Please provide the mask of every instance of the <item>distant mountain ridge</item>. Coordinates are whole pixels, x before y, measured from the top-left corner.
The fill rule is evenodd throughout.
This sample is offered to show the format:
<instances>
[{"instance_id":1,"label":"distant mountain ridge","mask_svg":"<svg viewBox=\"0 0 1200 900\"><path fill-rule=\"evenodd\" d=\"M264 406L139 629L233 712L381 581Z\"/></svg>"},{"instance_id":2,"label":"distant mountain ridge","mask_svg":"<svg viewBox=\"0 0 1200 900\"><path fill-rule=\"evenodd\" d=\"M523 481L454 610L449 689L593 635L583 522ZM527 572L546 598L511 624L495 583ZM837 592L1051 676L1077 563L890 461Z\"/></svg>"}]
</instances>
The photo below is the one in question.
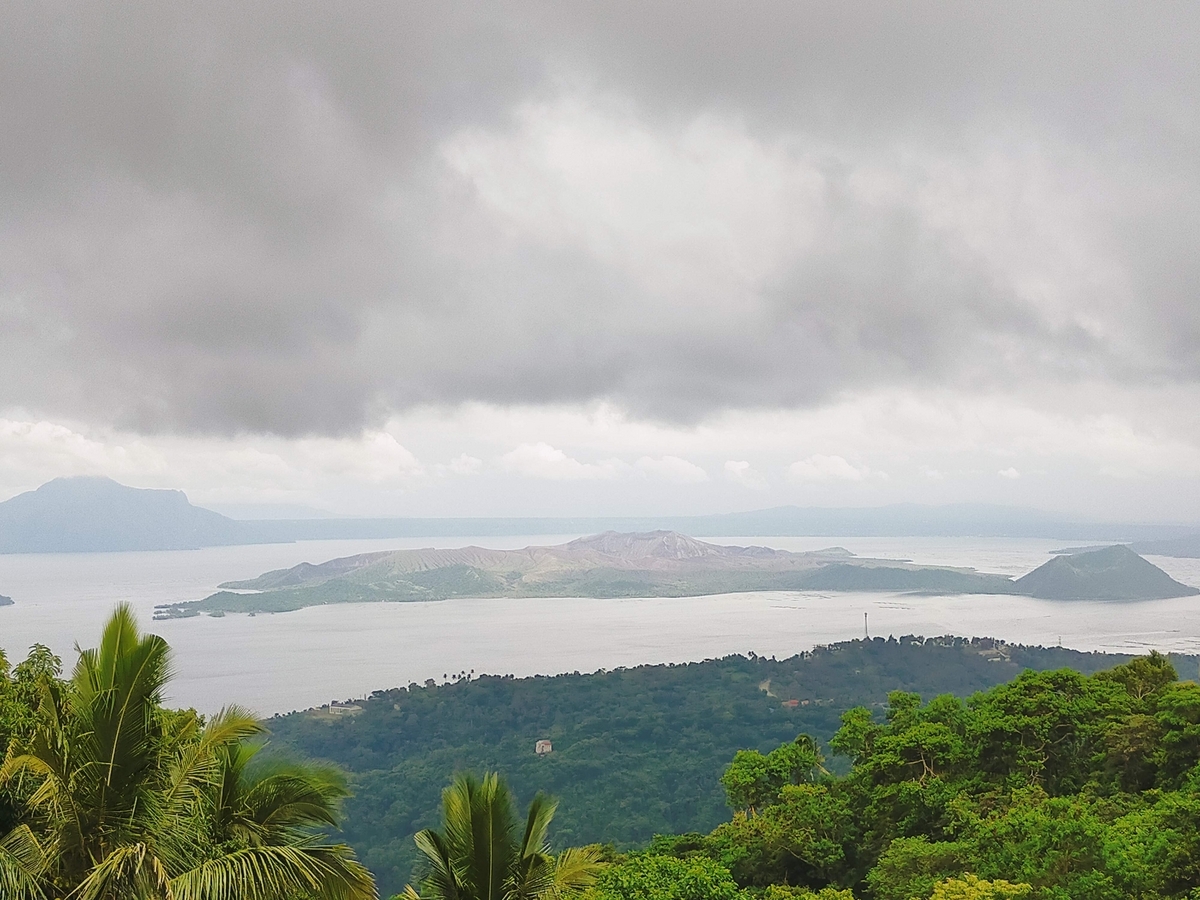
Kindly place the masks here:
<instances>
[{"instance_id":1,"label":"distant mountain ridge","mask_svg":"<svg viewBox=\"0 0 1200 900\"><path fill-rule=\"evenodd\" d=\"M129 488L107 478L74 477L57 479L0 504L0 553L91 552L146 550L175 550L261 542L259 536L252 527L191 504L182 491Z\"/></svg>"},{"instance_id":2,"label":"distant mountain ridge","mask_svg":"<svg viewBox=\"0 0 1200 900\"><path fill-rule=\"evenodd\" d=\"M1200 557L1200 531L1194 526L1146 523L1087 523L1030 508L965 503L940 505L901 504L873 507L828 508L785 506L749 511L696 516L608 517L320 518L321 510L292 507L303 518L266 519L259 509L252 518L236 519L190 504L183 492L129 488L106 478L75 477L58 479L0 504L0 553L131 550L171 550L235 544L270 543L312 540L591 534L668 531L700 537L838 536L851 537L1041 537L1092 543L1132 542L1137 552Z\"/></svg>"},{"instance_id":3,"label":"distant mountain ridge","mask_svg":"<svg viewBox=\"0 0 1200 900\"><path fill-rule=\"evenodd\" d=\"M835 536L854 537L965 537L1053 538L1068 541L1117 542L1170 539L1196 531L1196 527L1164 523L1095 523L1028 508L966 503L935 505L903 503L872 507L812 507L784 506L750 511L690 516L574 517L315 518L255 521L253 525L265 539L280 541L344 539L379 539L409 537L478 537L522 535L585 534L608 531L631 533L668 530L699 537Z\"/></svg>"}]
</instances>

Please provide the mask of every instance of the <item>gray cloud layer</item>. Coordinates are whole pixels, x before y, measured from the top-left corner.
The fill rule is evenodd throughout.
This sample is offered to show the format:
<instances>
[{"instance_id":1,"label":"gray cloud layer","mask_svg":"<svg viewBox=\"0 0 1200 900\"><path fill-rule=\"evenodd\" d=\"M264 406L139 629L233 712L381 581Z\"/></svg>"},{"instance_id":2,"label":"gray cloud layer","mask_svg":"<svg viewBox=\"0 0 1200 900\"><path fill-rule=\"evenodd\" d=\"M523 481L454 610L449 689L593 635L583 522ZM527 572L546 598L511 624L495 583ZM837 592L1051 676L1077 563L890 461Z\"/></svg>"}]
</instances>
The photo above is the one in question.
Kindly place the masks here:
<instances>
[{"instance_id":1,"label":"gray cloud layer","mask_svg":"<svg viewBox=\"0 0 1200 900\"><path fill-rule=\"evenodd\" d=\"M146 430L339 432L416 403L613 400L637 413L686 422L727 407L814 404L845 390L908 382L989 389L1043 380L1194 381L1200 374L1199 172L1200 7L1082 4L609 3L603 4L8 4L0 32L0 404Z\"/></svg>"}]
</instances>

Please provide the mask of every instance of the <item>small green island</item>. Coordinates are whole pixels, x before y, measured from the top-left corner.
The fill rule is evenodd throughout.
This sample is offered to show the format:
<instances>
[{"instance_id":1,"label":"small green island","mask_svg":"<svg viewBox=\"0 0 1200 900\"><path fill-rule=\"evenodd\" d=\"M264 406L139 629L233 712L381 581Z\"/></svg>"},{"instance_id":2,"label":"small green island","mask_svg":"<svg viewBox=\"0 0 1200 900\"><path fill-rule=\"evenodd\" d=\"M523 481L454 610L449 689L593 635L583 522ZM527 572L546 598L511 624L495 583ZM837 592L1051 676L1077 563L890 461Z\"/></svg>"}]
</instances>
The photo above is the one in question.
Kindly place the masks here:
<instances>
[{"instance_id":1,"label":"small green island","mask_svg":"<svg viewBox=\"0 0 1200 900\"><path fill-rule=\"evenodd\" d=\"M455 598L540 597L681 597L756 591L867 591L1023 595L1051 599L1147 600L1200 594L1197 589L1180 583L1123 545L1058 556L1018 580L965 568L921 565L904 560L862 558L838 546L804 553L757 546L728 546L704 542L669 530L639 533L606 532L555 546L534 546L515 551L477 548L381 551L272 571L250 580L223 583L219 591L203 599L162 605L156 608L156 619L235 613L285 612L317 605L341 603L433 601Z\"/></svg>"}]
</instances>

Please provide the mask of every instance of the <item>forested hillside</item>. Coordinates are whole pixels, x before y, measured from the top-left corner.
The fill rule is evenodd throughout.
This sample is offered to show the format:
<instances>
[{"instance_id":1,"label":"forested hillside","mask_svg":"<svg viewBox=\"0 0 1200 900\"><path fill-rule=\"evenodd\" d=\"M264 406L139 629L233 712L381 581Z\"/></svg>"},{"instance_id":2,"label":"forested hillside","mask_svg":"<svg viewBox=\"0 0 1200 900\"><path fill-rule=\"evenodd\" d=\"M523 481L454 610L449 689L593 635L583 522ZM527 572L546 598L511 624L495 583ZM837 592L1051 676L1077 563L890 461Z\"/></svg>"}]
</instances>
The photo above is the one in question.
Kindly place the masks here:
<instances>
[{"instance_id":1,"label":"forested hillside","mask_svg":"<svg viewBox=\"0 0 1200 900\"><path fill-rule=\"evenodd\" d=\"M375 873L385 894L408 881L415 860L412 833L436 822L440 790L457 770L501 770L524 800L543 789L561 799L553 836L560 847L600 841L626 847L644 843L656 834L707 831L730 817L719 779L738 749L769 750L805 731L825 745L839 727L842 712L861 705L882 715L890 691L911 691L929 699L948 692L962 697L1012 679L1025 668L1044 670L1067 666L1085 674L1128 661L1128 657L1084 653L1058 648L1025 648L981 640L910 638L848 642L783 660L738 656L687 665L641 667L592 674L534 678L486 677L376 692L358 714L333 714L325 709L275 718L268 723L276 745L350 769L354 794L346 806L345 837ZM1177 658L1180 670L1195 674L1197 658ZM551 740L553 753L535 756L535 741Z\"/></svg>"},{"instance_id":2,"label":"forested hillside","mask_svg":"<svg viewBox=\"0 0 1200 900\"><path fill-rule=\"evenodd\" d=\"M1127 900L1196 900L1200 895L1200 693L1196 657L1118 657L951 638L848 642L781 661L753 657L550 678L463 678L379 693L362 704L345 704L274 720L275 742L263 752L263 726L234 706L211 718L160 704L171 669L170 647L159 637L140 633L129 607L118 607L95 649L82 651L68 678L59 659L39 644L15 667L0 658L0 898L76 897L97 900L277 900L302 896L374 900L402 889L407 900ZM352 802L337 768L287 758L287 745L354 766ZM366 855L367 869L331 831L340 828Z\"/></svg>"},{"instance_id":3,"label":"forested hillside","mask_svg":"<svg viewBox=\"0 0 1200 900\"><path fill-rule=\"evenodd\" d=\"M738 754L722 779L734 816L710 833L658 838L646 852L630 855L600 875L601 886L588 900L628 900L637 895L621 888L665 872L668 888L646 896L683 900L689 871L708 879L703 897L832 900L1007 900L1195 900L1200 887L1200 684L1180 680L1167 658L1154 654L1088 677L1069 670L1021 673L1015 680L962 701L946 695L924 703L913 693L893 692L883 722L867 707L848 711L829 748L854 762L846 777L828 777L811 743L802 738L764 755L749 750Z\"/></svg>"}]
</instances>

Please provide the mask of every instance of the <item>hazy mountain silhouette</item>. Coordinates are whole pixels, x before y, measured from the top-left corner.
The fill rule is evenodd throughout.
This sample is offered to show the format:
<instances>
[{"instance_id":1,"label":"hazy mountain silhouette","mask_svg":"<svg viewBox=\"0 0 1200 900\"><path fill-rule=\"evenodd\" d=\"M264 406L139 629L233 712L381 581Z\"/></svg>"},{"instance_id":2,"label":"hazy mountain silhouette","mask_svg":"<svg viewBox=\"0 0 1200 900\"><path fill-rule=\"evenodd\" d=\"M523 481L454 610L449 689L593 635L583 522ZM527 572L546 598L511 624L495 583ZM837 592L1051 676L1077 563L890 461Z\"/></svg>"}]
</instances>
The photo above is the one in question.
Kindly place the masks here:
<instances>
[{"instance_id":1,"label":"hazy mountain silhouette","mask_svg":"<svg viewBox=\"0 0 1200 900\"><path fill-rule=\"evenodd\" d=\"M787 506L741 512L691 516L464 517L320 518L307 516L254 521L255 532L277 541L427 537L471 537L594 533L608 531L631 533L668 530L697 537L844 536L1016 537L1108 542L1172 538L1188 532L1188 527L1163 523L1102 523L1081 521L1030 508L983 504L955 504L927 505L906 503L882 506L830 508Z\"/></svg>"},{"instance_id":2,"label":"hazy mountain silhouette","mask_svg":"<svg viewBox=\"0 0 1200 900\"><path fill-rule=\"evenodd\" d=\"M106 478L88 477L59 478L0 504L0 553L23 553L151 550L173 550L259 542L252 527L191 504L182 491L131 488Z\"/></svg>"}]
</instances>

